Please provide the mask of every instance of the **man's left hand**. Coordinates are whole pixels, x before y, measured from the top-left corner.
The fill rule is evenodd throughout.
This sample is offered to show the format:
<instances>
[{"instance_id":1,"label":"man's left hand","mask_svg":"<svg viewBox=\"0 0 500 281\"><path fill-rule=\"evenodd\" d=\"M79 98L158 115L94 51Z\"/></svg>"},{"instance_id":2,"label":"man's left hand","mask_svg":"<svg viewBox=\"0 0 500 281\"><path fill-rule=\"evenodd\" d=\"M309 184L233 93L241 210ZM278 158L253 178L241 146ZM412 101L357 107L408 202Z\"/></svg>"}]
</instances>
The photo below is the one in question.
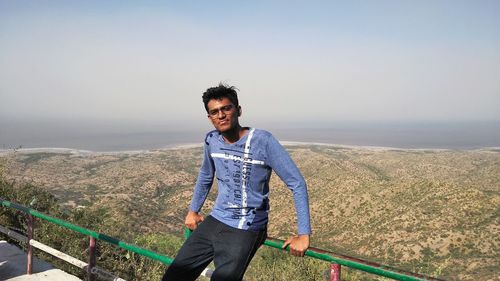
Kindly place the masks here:
<instances>
[{"instance_id":1,"label":"man's left hand","mask_svg":"<svg viewBox=\"0 0 500 281\"><path fill-rule=\"evenodd\" d=\"M309 235L301 235L297 236L293 236L287 239L284 243L282 247L284 250L289 244L290 246L290 254L294 256L301 257L303 257L305 252L309 246L310 240Z\"/></svg>"}]
</instances>

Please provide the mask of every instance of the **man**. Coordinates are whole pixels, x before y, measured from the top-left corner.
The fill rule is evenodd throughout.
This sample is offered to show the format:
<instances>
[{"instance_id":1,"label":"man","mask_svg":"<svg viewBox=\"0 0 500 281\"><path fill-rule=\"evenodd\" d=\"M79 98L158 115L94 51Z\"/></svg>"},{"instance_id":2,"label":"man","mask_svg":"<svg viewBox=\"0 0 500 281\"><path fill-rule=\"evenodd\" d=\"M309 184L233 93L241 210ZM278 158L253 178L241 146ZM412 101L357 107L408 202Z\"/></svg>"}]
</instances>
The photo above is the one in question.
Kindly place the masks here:
<instances>
[{"instance_id":1,"label":"man","mask_svg":"<svg viewBox=\"0 0 500 281\"><path fill-rule=\"evenodd\" d=\"M194 230L179 251L174 261L166 271L162 281L195 280L213 259L215 267L211 280L241 280L247 267L256 251L265 240L267 235L269 182L272 170L286 183L293 193L298 222L298 235L291 237L284 243L283 248L290 245L290 254L302 257L309 246L310 227L308 199L306 184L300 172L286 151L268 131L240 126L239 121L242 112L235 88L220 84L216 87L209 88L203 95L204 106L208 114L208 118L216 129L206 135L204 149L204 159L201 167L188 213L184 223L189 229ZM199 213L212 185L214 177L217 177L218 193L216 201L210 215L204 218Z\"/></svg>"}]
</instances>

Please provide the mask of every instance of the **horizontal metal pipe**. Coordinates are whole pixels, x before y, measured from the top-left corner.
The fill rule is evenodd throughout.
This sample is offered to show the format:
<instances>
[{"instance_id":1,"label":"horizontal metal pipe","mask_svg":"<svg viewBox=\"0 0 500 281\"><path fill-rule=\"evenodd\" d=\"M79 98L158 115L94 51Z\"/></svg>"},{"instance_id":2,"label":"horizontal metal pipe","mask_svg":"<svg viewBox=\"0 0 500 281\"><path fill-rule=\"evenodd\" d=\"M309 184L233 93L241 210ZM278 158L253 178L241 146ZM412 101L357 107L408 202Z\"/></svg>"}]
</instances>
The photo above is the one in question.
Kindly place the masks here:
<instances>
[{"instance_id":1,"label":"horizontal metal pipe","mask_svg":"<svg viewBox=\"0 0 500 281\"><path fill-rule=\"evenodd\" d=\"M38 241L34 240L30 240L30 245L40 250L48 253L58 258L84 270L88 267L88 263L87 263L55 249ZM97 267L93 267L92 272L107 280L120 281L126 281L123 279L115 276L111 273L103 269Z\"/></svg>"},{"instance_id":2,"label":"horizontal metal pipe","mask_svg":"<svg viewBox=\"0 0 500 281\"><path fill-rule=\"evenodd\" d=\"M88 265L88 264L73 257L68 255L38 241L32 239L29 243L34 247L40 250L48 253L73 265L82 269L85 269ZM108 280L117 281L126 281L123 279L115 276L111 273L105 270L98 267L94 267L91 272L97 274L104 279ZM0 225L0 232L1 232L21 242L25 243L28 241L27 237L20 234L5 227Z\"/></svg>"},{"instance_id":3,"label":"horizontal metal pipe","mask_svg":"<svg viewBox=\"0 0 500 281\"><path fill-rule=\"evenodd\" d=\"M95 232L75 225L70 223L44 214L37 211L15 203L1 199L0 199L2 206L10 207L29 214L47 221L51 222L55 224L75 231L88 236L91 236L97 239L116 245L121 248L150 258L161 262L165 264L172 264L173 259L142 248L136 246L125 242L107 235Z\"/></svg>"},{"instance_id":4,"label":"horizontal metal pipe","mask_svg":"<svg viewBox=\"0 0 500 281\"><path fill-rule=\"evenodd\" d=\"M0 225L0 232L1 232L21 242L25 243L29 240L28 239L27 237L22 235L22 234L16 232L5 227Z\"/></svg>"},{"instance_id":5,"label":"horizontal metal pipe","mask_svg":"<svg viewBox=\"0 0 500 281\"><path fill-rule=\"evenodd\" d=\"M91 272L94 274L96 274L103 279L109 280L112 281L127 281L123 279L115 276L113 275L109 272L99 267L96 266L92 268Z\"/></svg>"},{"instance_id":6,"label":"horizontal metal pipe","mask_svg":"<svg viewBox=\"0 0 500 281\"><path fill-rule=\"evenodd\" d=\"M321 249L310 247L304 255L331 263L335 263L356 269L397 280L406 281L421 281L425 280L440 281L444 280L404 271L398 269L383 265L347 256L335 254ZM159 261L165 264L171 264L173 259L126 243L115 238L79 227L70 223L48 216L26 207L7 201L0 199L3 206L11 207L61 226L65 227L86 235L91 236L96 238L118 246L122 248ZM272 238L268 238L264 243L264 245L278 249L282 249L284 241ZM189 230L186 229L186 237L189 236ZM289 246L284 250L289 251Z\"/></svg>"},{"instance_id":7,"label":"horizontal metal pipe","mask_svg":"<svg viewBox=\"0 0 500 281\"><path fill-rule=\"evenodd\" d=\"M397 280L408 281L421 281L425 280L434 281L445 281L443 280L409 272L405 272L401 270L387 266L359 259L342 255L338 255L321 249L318 249L310 246L304 255L332 263L335 263L363 271ZM264 243L264 245L278 249L282 249L284 241L272 238L268 238ZM289 251L290 250L289 245L284 250Z\"/></svg>"},{"instance_id":8,"label":"horizontal metal pipe","mask_svg":"<svg viewBox=\"0 0 500 281\"><path fill-rule=\"evenodd\" d=\"M79 260L67 254L50 247L42 243L35 240L30 240L30 245L40 250L50 254L56 257L73 265L82 269L85 269L88 265L87 263Z\"/></svg>"}]
</instances>

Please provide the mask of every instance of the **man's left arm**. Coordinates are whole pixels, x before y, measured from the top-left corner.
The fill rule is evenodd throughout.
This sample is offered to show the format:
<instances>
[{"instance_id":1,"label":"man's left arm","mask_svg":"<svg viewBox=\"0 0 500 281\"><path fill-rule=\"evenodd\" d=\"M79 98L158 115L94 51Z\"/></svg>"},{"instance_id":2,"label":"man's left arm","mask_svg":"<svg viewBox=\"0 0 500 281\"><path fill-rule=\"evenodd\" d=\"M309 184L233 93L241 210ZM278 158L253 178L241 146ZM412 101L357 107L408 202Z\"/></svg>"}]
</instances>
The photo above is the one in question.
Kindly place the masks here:
<instances>
[{"instance_id":1,"label":"man's left arm","mask_svg":"<svg viewBox=\"0 0 500 281\"><path fill-rule=\"evenodd\" d=\"M309 208L306 182L294 162L286 151L276 139L272 136L270 136L267 146L268 159L267 160L268 164L285 183L290 190L292 191L295 205L298 227L298 235L288 238L283 245L283 249L290 245L290 253L295 256L303 256L308 247L309 247L311 230Z\"/></svg>"}]
</instances>

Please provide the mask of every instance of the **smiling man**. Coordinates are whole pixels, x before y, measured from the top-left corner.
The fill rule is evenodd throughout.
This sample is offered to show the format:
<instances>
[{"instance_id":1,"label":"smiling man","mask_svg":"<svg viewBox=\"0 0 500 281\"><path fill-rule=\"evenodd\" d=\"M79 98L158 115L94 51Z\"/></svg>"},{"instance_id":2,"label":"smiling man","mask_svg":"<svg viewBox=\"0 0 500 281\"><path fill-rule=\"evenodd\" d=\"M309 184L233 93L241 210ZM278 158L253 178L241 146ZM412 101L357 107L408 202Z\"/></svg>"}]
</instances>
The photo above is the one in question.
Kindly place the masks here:
<instances>
[{"instance_id":1,"label":"smiling man","mask_svg":"<svg viewBox=\"0 0 500 281\"><path fill-rule=\"evenodd\" d=\"M203 102L209 118L215 129L206 135L204 149L204 156L185 223L188 228L194 231L181 248L172 264L165 273L162 281L195 280L213 259L215 267L211 280L219 281L226 280L242 280L245 270L259 247L266 240L269 206L269 182L273 169L293 193L298 224L298 235L287 239L283 247L290 245L290 254L302 257L309 246L309 237L311 233L307 189L306 184L300 172L288 154L275 138L267 131L241 126L239 120L242 110L239 104L235 88L220 84L216 87L209 88L203 95ZM212 186L214 178L217 177L218 191L217 198L211 213L205 218L198 214Z\"/></svg>"}]
</instances>

